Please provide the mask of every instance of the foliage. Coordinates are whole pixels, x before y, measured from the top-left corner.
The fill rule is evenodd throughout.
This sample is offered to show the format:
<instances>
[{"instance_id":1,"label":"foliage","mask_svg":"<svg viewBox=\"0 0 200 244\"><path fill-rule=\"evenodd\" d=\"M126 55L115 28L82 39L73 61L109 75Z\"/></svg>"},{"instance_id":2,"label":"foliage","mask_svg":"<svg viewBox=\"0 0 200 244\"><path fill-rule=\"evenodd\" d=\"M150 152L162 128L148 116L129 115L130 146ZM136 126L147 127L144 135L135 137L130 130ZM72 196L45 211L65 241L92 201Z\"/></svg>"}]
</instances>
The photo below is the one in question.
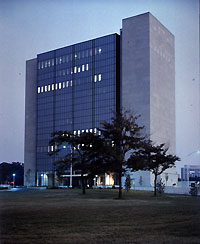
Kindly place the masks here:
<instances>
[{"instance_id":1,"label":"foliage","mask_svg":"<svg viewBox=\"0 0 200 244\"><path fill-rule=\"evenodd\" d=\"M108 160L109 158L107 170L118 174L119 178L119 193L118 198L122 198L122 183L121 179L122 177L128 169L127 167L128 165L129 155L131 151L138 150L141 146L141 142L144 138L140 135L144 127L140 126L136 122L140 116L134 115L127 111L123 112L121 111L117 113L114 113L114 115L111 119L111 122L105 122L107 121L102 122L102 127L101 132L104 142L104 147L110 146L110 150L105 150L110 152L108 155L105 154ZM132 170L138 170L138 166L132 165Z\"/></svg>"},{"instance_id":2,"label":"foliage","mask_svg":"<svg viewBox=\"0 0 200 244\"><path fill-rule=\"evenodd\" d=\"M156 197L157 187L156 189L158 175L159 176L160 175L167 169L175 166L175 162L180 160L176 155L168 154L167 155L168 148L165 147L165 144L154 145L152 141L150 140L145 140L147 141L143 141L143 143L140 149L133 152L130 158L129 162L130 168L132 164L137 164L141 165L142 168L143 166L143 170L150 170L154 175L154 194Z\"/></svg>"},{"instance_id":3,"label":"foliage","mask_svg":"<svg viewBox=\"0 0 200 244\"><path fill-rule=\"evenodd\" d=\"M194 184L196 183L192 183L190 187L190 192L189 190L190 195L195 196L197 196L198 192L198 187Z\"/></svg>"},{"instance_id":4,"label":"foliage","mask_svg":"<svg viewBox=\"0 0 200 244\"><path fill-rule=\"evenodd\" d=\"M63 150L62 144L67 144L71 151L62 157L61 157L55 162L57 173L58 179L62 175L64 171L68 169L71 162L74 170L75 169L81 173L82 192L85 194L85 182L86 178L85 175L89 175L86 177L90 179L94 179L94 175L104 172L102 166L104 161L101 157L101 151L103 147L103 142L99 135L96 135L92 133L88 133L84 132L79 135L75 135L69 131L60 131L54 133L52 139L48 145L56 145L57 149L56 151L51 153L51 155L55 153L59 155L59 151Z\"/></svg>"},{"instance_id":5,"label":"foliage","mask_svg":"<svg viewBox=\"0 0 200 244\"><path fill-rule=\"evenodd\" d=\"M15 174L15 185L23 185L24 170L24 166L23 163L17 162L8 163L6 162L2 162L0 165L0 184L8 184L8 182L13 182L13 174Z\"/></svg>"},{"instance_id":6,"label":"foliage","mask_svg":"<svg viewBox=\"0 0 200 244\"><path fill-rule=\"evenodd\" d=\"M127 191L128 192L130 190L131 186L131 179L130 174L127 174L126 177L125 184L125 188Z\"/></svg>"}]
</instances>

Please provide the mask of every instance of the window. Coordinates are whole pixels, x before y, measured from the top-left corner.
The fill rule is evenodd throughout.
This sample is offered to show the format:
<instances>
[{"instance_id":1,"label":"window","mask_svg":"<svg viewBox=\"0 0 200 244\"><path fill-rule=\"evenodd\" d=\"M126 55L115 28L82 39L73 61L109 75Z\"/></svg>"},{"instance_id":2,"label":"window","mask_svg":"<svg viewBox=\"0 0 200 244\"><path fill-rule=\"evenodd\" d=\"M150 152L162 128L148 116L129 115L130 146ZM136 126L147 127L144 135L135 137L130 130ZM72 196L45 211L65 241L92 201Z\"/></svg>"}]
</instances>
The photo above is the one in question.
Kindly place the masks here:
<instances>
[{"instance_id":1,"label":"window","mask_svg":"<svg viewBox=\"0 0 200 244\"><path fill-rule=\"evenodd\" d=\"M40 87L38 87L38 95L40 92Z\"/></svg>"},{"instance_id":2,"label":"window","mask_svg":"<svg viewBox=\"0 0 200 244\"><path fill-rule=\"evenodd\" d=\"M90 130L91 134L93 131L91 128Z\"/></svg>"},{"instance_id":3,"label":"window","mask_svg":"<svg viewBox=\"0 0 200 244\"><path fill-rule=\"evenodd\" d=\"M59 64L63 63L62 62L62 57L59 57Z\"/></svg>"},{"instance_id":4,"label":"window","mask_svg":"<svg viewBox=\"0 0 200 244\"><path fill-rule=\"evenodd\" d=\"M45 61L45 68L47 68L47 61Z\"/></svg>"},{"instance_id":5,"label":"window","mask_svg":"<svg viewBox=\"0 0 200 244\"><path fill-rule=\"evenodd\" d=\"M44 62L42 61L41 65L41 69L45 68L44 67Z\"/></svg>"},{"instance_id":6,"label":"window","mask_svg":"<svg viewBox=\"0 0 200 244\"><path fill-rule=\"evenodd\" d=\"M51 146L51 150L53 153L54 149L54 146Z\"/></svg>"},{"instance_id":7,"label":"window","mask_svg":"<svg viewBox=\"0 0 200 244\"><path fill-rule=\"evenodd\" d=\"M58 86L57 82L55 85L55 90L57 90Z\"/></svg>"},{"instance_id":8,"label":"window","mask_svg":"<svg viewBox=\"0 0 200 244\"><path fill-rule=\"evenodd\" d=\"M70 84L71 87L73 82L73 81L71 79Z\"/></svg>"},{"instance_id":9,"label":"window","mask_svg":"<svg viewBox=\"0 0 200 244\"><path fill-rule=\"evenodd\" d=\"M74 73L77 73L77 67L75 65L74 69Z\"/></svg>"},{"instance_id":10,"label":"window","mask_svg":"<svg viewBox=\"0 0 200 244\"><path fill-rule=\"evenodd\" d=\"M101 54L101 50L102 51L100 47L98 51L99 51L99 54Z\"/></svg>"},{"instance_id":11,"label":"window","mask_svg":"<svg viewBox=\"0 0 200 244\"><path fill-rule=\"evenodd\" d=\"M52 86L48 85L48 91L50 91L51 87Z\"/></svg>"},{"instance_id":12,"label":"window","mask_svg":"<svg viewBox=\"0 0 200 244\"><path fill-rule=\"evenodd\" d=\"M97 75L94 75L94 82L97 82Z\"/></svg>"},{"instance_id":13,"label":"window","mask_svg":"<svg viewBox=\"0 0 200 244\"><path fill-rule=\"evenodd\" d=\"M65 88L65 82L63 82L63 88Z\"/></svg>"},{"instance_id":14,"label":"window","mask_svg":"<svg viewBox=\"0 0 200 244\"><path fill-rule=\"evenodd\" d=\"M69 81L66 82L66 87L70 86L69 85Z\"/></svg>"},{"instance_id":15,"label":"window","mask_svg":"<svg viewBox=\"0 0 200 244\"><path fill-rule=\"evenodd\" d=\"M98 75L98 80L101 81L101 74Z\"/></svg>"},{"instance_id":16,"label":"window","mask_svg":"<svg viewBox=\"0 0 200 244\"><path fill-rule=\"evenodd\" d=\"M79 68L78 66L78 72L82 71L81 70L80 66Z\"/></svg>"},{"instance_id":17,"label":"window","mask_svg":"<svg viewBox=\"0 0 200 244\"><path fill-rule=\"evenodd\" d=\"M43 85L41 88L41 94L43 91Z\"/></svg>"},{"instance_id":18,"label":"window","mask_svg":"<svg viewBox=\"0 0 200 244\"><path fill-rule=\"evenodd\" d=\"M86 71L85 70L85 65L83 63L82 68L82 72Z\"/></svg>"},{"instance_id":19,"label":"window","mask_svg":"<svg viewBox=\"0 0 200 244\"><path fill-rule=\"evenodd\" d=\"M52 92L54 89L54 84L52 84Z\"/></svg>"},{"instance_id":20,"label":"window","mask_svg":"<svg viewBox=\"0 0 200 244\"><path fill-rule=\"evenodd\" d=\"M51 60L51 65L54 66L54 59Z\"/></svg>"},{"instance_id":21,"label":"window","mask_svg":"<svg viewBox=\"0 0 200 244\"><path fill-rule=\"evenodd\" d=\"M59 85L59 89L63 88L62 87L62 83L60 81Z\"/></svg>"},{"instance_id":22,"label":"window","mask_svg":"<svg viewBox=\"0 0 200 244\"><path fill-rule=\"evenodd\" d=\"M89 65L87 63L86 65L86 69L88 72L89 68Z\"/></svg>"},{"instance_id":23,"label":"window","mask_svg":"<svg viewBox=\"0 0 200 244\"><path fill-rule=\"evenodd\" d=\"M48 67L52 66L51 65L51 63L49 59L48 61Z\"/></svg>"},{"instance_id":24,"label":"window","mask_svg":"<svg viewBox=\"0 0 200 244\"><path fill-rule=\"evenodd\" d=\"M47 86L45 86L45 92L47 92Z\"/></svg>"}]
</instances>

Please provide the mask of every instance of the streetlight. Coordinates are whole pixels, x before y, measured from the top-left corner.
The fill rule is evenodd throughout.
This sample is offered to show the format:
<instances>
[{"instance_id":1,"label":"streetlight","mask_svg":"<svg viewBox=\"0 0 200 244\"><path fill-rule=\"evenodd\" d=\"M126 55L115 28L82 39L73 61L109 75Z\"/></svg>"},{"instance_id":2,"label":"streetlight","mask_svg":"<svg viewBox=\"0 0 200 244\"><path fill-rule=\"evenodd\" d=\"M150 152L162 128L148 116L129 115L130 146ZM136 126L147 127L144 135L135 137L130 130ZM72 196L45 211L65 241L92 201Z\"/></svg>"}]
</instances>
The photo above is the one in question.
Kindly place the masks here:
<instances>
[{"instance_id":1,"label":"streetlight","mask_svg":"<svg viewBox=\"0 0 200 244\"><path fill-rule=\"evenodd\" d=\"M17 174L13 174L13 188L15 185L15 175Z\"/></svg>"}]
</instances>

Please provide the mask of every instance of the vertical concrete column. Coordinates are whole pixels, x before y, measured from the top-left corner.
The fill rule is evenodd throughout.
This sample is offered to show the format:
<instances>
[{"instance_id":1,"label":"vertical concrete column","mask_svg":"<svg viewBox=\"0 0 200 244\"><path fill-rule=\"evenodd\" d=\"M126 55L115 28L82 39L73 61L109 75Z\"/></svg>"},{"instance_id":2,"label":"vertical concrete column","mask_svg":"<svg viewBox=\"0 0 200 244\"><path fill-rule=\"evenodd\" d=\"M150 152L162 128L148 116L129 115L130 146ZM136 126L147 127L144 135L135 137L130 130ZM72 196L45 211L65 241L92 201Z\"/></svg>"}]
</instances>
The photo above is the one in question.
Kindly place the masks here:
<instances>
[{"instance_id":1,"label":"vertical concrete column","mask_svg":"<svg viewBox=\"0 0 200 244\"><path fill-rule=\"evenodd\" d=\"M31 59L33 60L28 60L26 63L26 80L25 101L25 131L24 162L24 185L27 186L34 186L36 183L36 137L37 115L37 59Z\"/></svg>"}]
</instances>

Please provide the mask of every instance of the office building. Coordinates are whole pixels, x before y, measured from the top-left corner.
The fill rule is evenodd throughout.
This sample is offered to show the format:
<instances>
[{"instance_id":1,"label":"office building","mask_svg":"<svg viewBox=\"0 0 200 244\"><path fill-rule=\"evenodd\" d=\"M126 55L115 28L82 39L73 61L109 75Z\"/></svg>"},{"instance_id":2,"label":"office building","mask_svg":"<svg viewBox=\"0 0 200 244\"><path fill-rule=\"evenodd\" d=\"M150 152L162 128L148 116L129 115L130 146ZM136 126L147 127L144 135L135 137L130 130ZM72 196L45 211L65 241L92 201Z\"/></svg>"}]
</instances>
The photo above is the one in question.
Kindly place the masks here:
<instances>
[{"instance_id":1,"label":"office building","mask_svg":"<svg viewBox=\"0 0 200 244\"><path fill-rule=\"evenodd\" d=\"M121 108L129 109L141 115L140 123L145 125L145 132L155 143L166 143L171 153L175 153L175 78L174 55L174 36L153 16L149 12L123 20L120 35L112 34L40 54L34 59L27 61L26 68L25 147L25 185L53 185L55 181L55 169L53 163L57 156L49 157L47 153L56 149L48 146L52 131L70 130L78 134L84 131L96 132L96 128L101 126L101 120L109 121L112 115L112 111L117 111ZM135 182L142 182L146 186L152 185L152 175L148 172L138 172L133 174ZM176 168L169 170L169 183L174 184L177 180ZM103 183L109 182L106 176Z\"/></svg>"},{"instance_id":2,"label":"office building","mask_svg":"<svg viewBox=\"0 0 200 244\"><path fill-rule=\"evenodd\" d=\"M184 181L200 181L200 166L198 165L184 165L183 169L182 167L181 170L181 180Z\"/></svg>"}]
</instances>

